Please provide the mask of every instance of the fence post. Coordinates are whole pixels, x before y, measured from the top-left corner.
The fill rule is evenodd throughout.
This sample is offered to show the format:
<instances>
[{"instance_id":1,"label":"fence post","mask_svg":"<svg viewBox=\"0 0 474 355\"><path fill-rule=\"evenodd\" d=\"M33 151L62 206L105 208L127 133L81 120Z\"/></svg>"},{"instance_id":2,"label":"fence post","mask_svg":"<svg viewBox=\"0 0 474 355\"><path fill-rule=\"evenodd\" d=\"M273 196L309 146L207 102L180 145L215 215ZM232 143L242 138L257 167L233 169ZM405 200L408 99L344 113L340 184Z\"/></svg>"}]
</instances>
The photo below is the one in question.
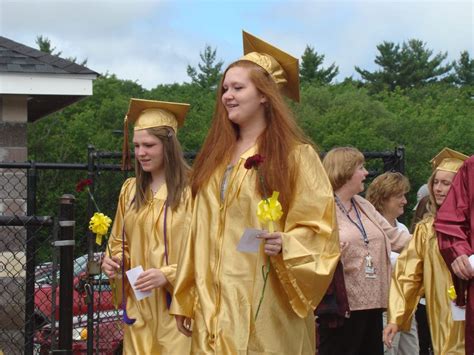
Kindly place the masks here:
<instances>
[{"instance_id":1,"label":"fence post","mask_svg":"<svg viewBox=\"0 0 474 355\"><path fill-rule=\"evenodd\" d=\"M92 294L91 300L87 304L87 355L93 355L94 326L94 291L93 286L90 279L91 277L89 267L90 263L94 260L95 238L93 236L92 232L88 230L87 234L88 248L88 282L91 286L90 291ZM94 182L95 172L95 147L92 145L88 145L88 178ZM93 214L93 205L91 200L89 197L87 208L87 213L90 218ZM92 193L94 193L94 183L90 187Z\"/></svg>"},{"instance_id":2,"label":"fence post","mask_svg":"<svg viewBox=\"0 0 474 355\"><path fill-rule=\"evenodd\" d=\"M72 354L72 337L73 315L73 272L74 232L75 223L74 216L74 205L75 199L73 195L65 194L60 197L59 218L59 239L55 245L60 247L60 284L59 289L60 293L59 298L60 309L59 320L59 353Z\"/></svg>"},{"instance_id":3,"label":"fence post","mask_svg":"<svg viewBox=\"0 0 474 355\"><path fill-rule=\"evenodd\" d=\"M403 146L397 146L395 150L395 154L397 159L397 163L398 171L403 174L405 174L405 147Z\"/></svg>"},{"instance_id":4,"label":"fence post","mask_svg":"<svg viewBox=\"0 0 474 355\"><path fill-rule=\"evenodd\" d=\"M34 349L33 344L35 326L34 321L34 317L35 305L34 301L35 289L35 275L36 255L37 251L36 244L36 238L33 236L32 227L27 225L26 230L26 276L25 299L25 354L33 354ZM37 172L35 163L31 161L31 167L27 171L27 216L32 216L36 214L36 177Z\"/></svg>"}]
</instances>

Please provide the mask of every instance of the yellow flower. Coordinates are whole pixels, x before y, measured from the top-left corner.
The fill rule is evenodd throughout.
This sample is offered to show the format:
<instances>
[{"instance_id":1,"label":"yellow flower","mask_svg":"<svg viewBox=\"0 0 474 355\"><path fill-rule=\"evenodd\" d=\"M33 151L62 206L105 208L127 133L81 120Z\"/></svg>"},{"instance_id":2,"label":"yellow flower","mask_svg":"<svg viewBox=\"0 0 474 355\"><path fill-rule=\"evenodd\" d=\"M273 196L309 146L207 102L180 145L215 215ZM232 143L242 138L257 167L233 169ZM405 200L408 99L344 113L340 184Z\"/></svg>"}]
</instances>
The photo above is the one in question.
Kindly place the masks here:
<instances>
[{"instance_id":1,"label":"yellow flower","mask_svg":"<svg viewBox=\"0 0 474 355\"><path fill-rule=\"evenodd\" d=\"M269 199L264 199L259 202L257 208L257 216L260 222L264 223L272 221L278 221L283 214L282 210L282 206L278 200L279 192L275 190L272 195Z\"/></svg>"},{"instance_id":2,"label":"yellow flower","mask_svg":"<svg viewBox=\"0 0 474 355\"><path fill-rule=\"evenodd\" d=\"M448 294L450 299L453 301L455 301L457 297L455 289L453 285L451 285L448 290Z\"/></svg>"},{"instance_id":3,"label":"yellow flower","mask_svg":"<svg viewBox=\"0 0 474 355\"><path fill-rule=\"evenodd\" d=\"M268 199L264 199L259 202L257 208L257 217L261 223L267 223L269 233L274 233L274 226L273 222L280 220L283 214L282 207L279 201L278 202L279 192L277 191L273 191L272 196ZM262 264L262 273L264 282L261 295L255 316L255 320L257 319L263 299L270 270L270 261L269 256L267 256L266 267Z\"/></svg>"},{"instance_id":4,"label":"yellow flower","mask_svg":"<svg viewBox=\"0 0 474 355\"><path fill-rule=\"evenodd\" d=\"M108 230L112 221L110 218L102 213L96 212L92 217L89 223L89 228L92 232L96 234L96 243L99 245L103 244L102 243L102 237L108 233Z\"/></svg>"}]
</instances>

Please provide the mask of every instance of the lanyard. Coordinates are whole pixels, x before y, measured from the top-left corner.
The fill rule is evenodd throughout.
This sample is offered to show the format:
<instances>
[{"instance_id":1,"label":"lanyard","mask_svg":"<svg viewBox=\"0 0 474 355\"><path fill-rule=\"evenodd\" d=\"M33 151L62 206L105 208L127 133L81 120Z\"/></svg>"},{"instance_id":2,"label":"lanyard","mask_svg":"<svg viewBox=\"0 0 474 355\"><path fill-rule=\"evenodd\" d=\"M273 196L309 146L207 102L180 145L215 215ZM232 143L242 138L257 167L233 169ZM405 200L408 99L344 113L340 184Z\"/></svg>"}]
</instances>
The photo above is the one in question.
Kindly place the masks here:
<instances>
[{"instance_id":1,"label":"lanyard","mask_svg":"<svg viewBox=\"0 0 474 355\"><path fill-rule=\"evenodd\" d=\"M351 203L356 213L357 218L359 223L358 223L351 218L348 211L345 208L337 195L335 195L335 199L336 203L339 208L346 216L350 221L352 223L355 225L361 234L362 239L366 247L368 248L369 240L365 229L361 219L360 214L355 203L353 198L351 198Z\"/></svg>"}]
</instances>

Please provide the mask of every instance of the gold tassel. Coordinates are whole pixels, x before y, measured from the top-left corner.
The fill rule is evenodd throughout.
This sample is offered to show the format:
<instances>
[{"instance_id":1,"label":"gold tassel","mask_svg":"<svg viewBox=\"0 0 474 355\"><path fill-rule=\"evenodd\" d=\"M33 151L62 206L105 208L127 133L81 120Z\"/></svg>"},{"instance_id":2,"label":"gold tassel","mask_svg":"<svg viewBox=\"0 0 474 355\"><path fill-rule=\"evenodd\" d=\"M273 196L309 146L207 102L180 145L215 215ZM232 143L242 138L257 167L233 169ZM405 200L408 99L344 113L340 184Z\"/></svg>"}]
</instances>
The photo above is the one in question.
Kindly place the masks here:
<instances>
[{"instance_id":1,"label":"gold tassel","mask_svg":"<svg viewBox=\"0 0 474 355\"><path fill-rule=\"evenodd\" d=\"M129 145L128 134L129 136L128 127L128 116L125 116L124 123L124 132L123 130L124 136L123 144L122 157L122 169L123 171L127 171L131 169L131 158L129 149Z\"/></svg>"}]
</instances>

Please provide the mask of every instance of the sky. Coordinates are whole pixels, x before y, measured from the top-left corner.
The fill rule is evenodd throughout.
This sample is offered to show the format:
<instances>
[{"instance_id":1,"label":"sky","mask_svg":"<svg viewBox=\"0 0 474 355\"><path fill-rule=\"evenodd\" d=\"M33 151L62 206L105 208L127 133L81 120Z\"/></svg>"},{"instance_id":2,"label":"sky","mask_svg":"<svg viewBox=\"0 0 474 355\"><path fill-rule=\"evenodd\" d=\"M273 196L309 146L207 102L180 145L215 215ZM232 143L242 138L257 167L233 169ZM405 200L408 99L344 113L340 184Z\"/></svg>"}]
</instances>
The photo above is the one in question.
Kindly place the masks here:
<instances>
[{"instance_id":1,"label":"sky","mask_svg":"<svg viewBox=\"0 0 474 355\"><path fill-rule=\"evenodd\" d=\"M415 38L423 41L434 53L447 52L449 61L458 60L461 51L466 50L474 57L474 1L389 0L301 0L297 1L287 0L166 0L0 0L0 35L37 49L35 40L38 35L47 36L64 57L75 57L80 61L87 58L87 67L101 74L115 74L118 78L133 80L149 90L160 84L182 83L191 81L186 72L187 65L197 66L200 61L199 55L208 44L217 50L217 59L225 61L224 67L242 55L242 29L273 44L296 57L300 58L308 44L325 56L324 68L335 62L341 72L335 80L340 81L347 77L359 78L354 65L371 71L377 69L374 60L378 52L376 46L384 41L399 43Z\"/></svg>"}]
</instances>

